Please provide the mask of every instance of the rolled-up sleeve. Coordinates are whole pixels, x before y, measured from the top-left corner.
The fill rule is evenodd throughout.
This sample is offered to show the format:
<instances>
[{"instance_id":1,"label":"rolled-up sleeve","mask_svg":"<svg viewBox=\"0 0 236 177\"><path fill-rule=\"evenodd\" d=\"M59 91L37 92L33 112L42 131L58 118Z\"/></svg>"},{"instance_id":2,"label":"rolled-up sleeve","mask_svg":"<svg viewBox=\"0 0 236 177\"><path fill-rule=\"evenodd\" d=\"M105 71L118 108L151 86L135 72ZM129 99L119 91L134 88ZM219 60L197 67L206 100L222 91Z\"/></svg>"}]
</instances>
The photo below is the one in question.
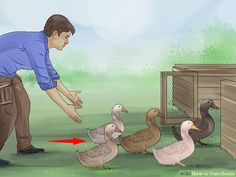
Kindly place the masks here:
<instances>
[{"instance_id":1,"label":"rolled-up sleeve","mask_svg":"<svg viewBox=\"0 0 236 177\"><path fill-rule=\"evenodd\" d=\"M32 67L34 71L39 85L42 90L47 90L56 87L56 81L50 76L46 61L47 59L47 50L45 47L44 43L40 41L35 41L28 43L24 44L25 51L26 51L31 63ZM55 75L56 77L56 74Z\"/></svg>"},{"instance_id":2,"label":"rolled-up sleeve","mask_svg":"<svg viewBox=\"0 0 236 177\"><path fill-rule=\"evenodd\" d=\"M48 51L47 50L46 59L46 63L48 70L48 72L50 76L53 80L56 80L60 78L59 74L57 72L53 66L49 57Z\"/></svg>"}]
</instances>

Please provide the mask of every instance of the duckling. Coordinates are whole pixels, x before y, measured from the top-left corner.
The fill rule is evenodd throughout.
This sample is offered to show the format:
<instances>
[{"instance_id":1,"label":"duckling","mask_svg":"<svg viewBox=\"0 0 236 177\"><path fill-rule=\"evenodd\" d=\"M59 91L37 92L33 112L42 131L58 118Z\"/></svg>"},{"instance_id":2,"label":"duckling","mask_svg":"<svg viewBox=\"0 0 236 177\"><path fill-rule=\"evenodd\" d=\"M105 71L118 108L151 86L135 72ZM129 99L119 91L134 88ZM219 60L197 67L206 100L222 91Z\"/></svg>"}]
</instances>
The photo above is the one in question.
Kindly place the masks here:
<instances>
[{"instance_id":1,"label":"duckling","mask_svg":"<svg viewBox=\"0 0 236 177\"><path fill-rule=\"evenodd\" d=\"M154 145L160 140L161 134L160 129L155 122L155 118L158 117L163 118L163 116L159 109L155 108L151 108L146 114L146 120L148 127L148 128L141 130L131 135L125 137L121 136L119 138L120 143L123 148L128 152L137 153L152 154L152 152L150 152L147 150L146 149Z\"/></svg>"},{"instance_id":2,"label":"duckling","mask_svg":"<svg viewBox=\"0 0 236 177\"><path fill-rule=\"evenodd\" d=\"M182 167L186 167L186 164L182 163L181 160L185 159L191 155L194 151L195 145L194 147L194 143L192 139L189 135L188 132L191 128L197 130L199 130L193 123L192 121L184 121L181 125L181 136L183 140L170 145L161 149L157 150L153 149L153 153L156 159L160 164L167 165L175 165L176 163L181 165Z\"/></svg>"},{"instance_id":3,"label":"duckling","mask_svg":"<svg viewBox=\"0 0 236 177\"><path fill-rule=\"evenodd\" d=\"M107 169L108 168L104 166L104 164L112 160L118 153L118 148L116 143L112 136L113 133L116 132L121 133L121 131L115 124L111 123L112 124L107 124L105 127L105 143L97 146L86 151L82 152L76 151L76 153L77 157L81 164L87 167L94 168L103 167Z\"/></svg>"},{"instance_id":4,"label":"duckling","mask_svg":"<svg viewBox=\"0 0 236 177\"><path fill-rule=\"evenodd\" d=\"M210 108L219 109L214 103L213 100L209 99L202 101L200 107L200 111L202 118L203 119L198 119L192 122L202 131L191 130L190 129L189 134L192 138L194 142L194 143L198 143L202 146L208 145L200 140L208 136L214 131L215 125L213 118L211 116L208 111ZM177 140L182 140L182 138L180 134L180 129L173 126L172 129L172 131L174 135Z\"/></svg>"},{"instance_id":5,"label":"duckling","mask_svg":"<svg viewBox=\"0 0 236 177\"><path fill-rule=\"evenodd\" d=\"M128 113L128 110L121 104L117 104L113 106L112 111L112 123L114 123L121 131L121 133L114 132L112 136L113 136L113 139L115 139L119 136L124 132L124 123L122 119L120 117L120 112L123 112ZM106 124L102 126L94 129L89 129L88 127L87 132L89 137L94 143L101 144L105 143L104 130Z\"/></svg>"}]
</instances>

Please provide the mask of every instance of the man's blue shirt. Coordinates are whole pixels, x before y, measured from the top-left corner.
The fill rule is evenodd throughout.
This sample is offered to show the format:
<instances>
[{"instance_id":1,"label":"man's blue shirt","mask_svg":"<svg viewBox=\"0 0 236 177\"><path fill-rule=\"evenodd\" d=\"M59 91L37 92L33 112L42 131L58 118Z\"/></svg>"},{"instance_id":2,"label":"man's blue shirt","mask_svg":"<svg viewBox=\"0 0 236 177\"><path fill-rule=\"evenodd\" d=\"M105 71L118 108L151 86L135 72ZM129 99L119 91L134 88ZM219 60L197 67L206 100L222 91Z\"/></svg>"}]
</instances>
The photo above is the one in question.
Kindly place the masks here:
<instances>
[{"instance_id":1,"label":"man's blue shirt","mask_svg":"<svg viewBox=\"0 0 236 177\"><path fill-rule=\"evenodd\" d=\"M39 85L42 90L47 90L56 87L56 82L54 81L60 77L52 65L49 56L48 43L48 39L45 33L43 31L39 32L14 32L5 34L0 37L0 76L10 77L14 77L17 71L21 69L28 70L34 70L35 75Z\"/></svg>"}]
</instances>

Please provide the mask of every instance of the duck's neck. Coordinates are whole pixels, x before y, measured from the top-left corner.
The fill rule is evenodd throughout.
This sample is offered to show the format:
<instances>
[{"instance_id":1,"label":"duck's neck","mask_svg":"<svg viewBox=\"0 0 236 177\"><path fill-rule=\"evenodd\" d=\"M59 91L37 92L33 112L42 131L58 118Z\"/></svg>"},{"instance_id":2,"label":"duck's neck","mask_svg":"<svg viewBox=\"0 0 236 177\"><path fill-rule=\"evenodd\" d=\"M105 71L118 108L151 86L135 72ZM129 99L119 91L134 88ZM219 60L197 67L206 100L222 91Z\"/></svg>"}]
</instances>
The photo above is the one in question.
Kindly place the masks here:
<instances>
[{"instance_id":1,"label":"duck's neck","mask_svg":"<svg viewBox=\"0 0 236 177\"><path fill-rule=\"evenodd\" d=\"M114 121L121 120L120 117L120 113L112 113L112 120Z\"/></svg>"},{"instance_id":2,"label":"duck's neck","mask_svg":"<svg viewBox=\"0 0 236 177\"><path fill-rule=\"evenodd\" d=\"M213 119L209 113L208 110L209 112L209 108L200 107L200 111L202 119L202 120L204 123L205 126L206 124L205 128L201 131L202 135L203 133L204 135L206 130L208 132L208 134L213 132L214 130L215 124Z\"/></svg>"},{"instance_id":3,"label":"duck's neck","mask_svg":"<svg viewBox=\"0 0 236 177\"><path fill-rule=\"evenodd\" d=\"M202 119L211 118L212 118L208 111L209 111L209 108L206 108L202 106L200 106L200 112Z\"/></svg>"},{"instance_id":4,"label":"duck's neck","mask_svg":"<svg viewBox=\"0 0 236 177\"><path fill-rule=\"evenodd\" d=\"M146 118L146 120L147 124L150 129L154 129L158 128L159 130L159 128L155 121L155 120L154 116L153 118L149 119L151 118Z\"/></svg>"},{"instance_id":5,"label":"duck's neck","mask_svg":"<svg viewBox=\"0 0 236 177\"><path fill-rule=\"evenodd\" d=\"M114 138L113 140L112 134L105 133L105 138L106 142L110 145L115 145L116 144Z\"/></svg>"},{"instance_id":6,"label":"duck's neck","mask_svg":"<svg viewBox=\"0 0 236 177\"><path fill-rule=\"evenodd\" d=\"M181 136L184 142L187 144L193 143L193 139L191 137L188 132L190 130L181 130Z\"/></svg>"}]
</instances>

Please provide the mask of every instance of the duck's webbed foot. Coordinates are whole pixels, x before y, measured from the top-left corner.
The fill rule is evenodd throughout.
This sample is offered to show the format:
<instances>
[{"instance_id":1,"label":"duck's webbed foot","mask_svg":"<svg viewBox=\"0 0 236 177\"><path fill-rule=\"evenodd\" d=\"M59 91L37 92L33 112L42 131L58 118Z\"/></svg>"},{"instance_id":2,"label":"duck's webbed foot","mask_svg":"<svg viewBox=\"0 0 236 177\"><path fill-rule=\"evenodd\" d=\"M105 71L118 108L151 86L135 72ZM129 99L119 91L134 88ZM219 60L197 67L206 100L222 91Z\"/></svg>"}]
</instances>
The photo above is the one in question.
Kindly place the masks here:
<instances>
[{"instance_id":1,"label":"duck's webbed foot","mask_svg":"<svg viewBox=\"0 0 236 177\"><path fill-rule=\"evenodd\" d=\"M206 146L207 144L202 142L202 141L199 140L198 143L202 146Z\"/></svg>"},{"instance_id":2,"label":"duck's webbed foot","mask_svg":"<svg viewBox=\"0 0 236 177\"><path fill-rule=\"evenodd\" d=\"M178 162L179 165L183 167L186 167L186 164L182 163L183 162Z\"/></svg>"}]
</instances>

